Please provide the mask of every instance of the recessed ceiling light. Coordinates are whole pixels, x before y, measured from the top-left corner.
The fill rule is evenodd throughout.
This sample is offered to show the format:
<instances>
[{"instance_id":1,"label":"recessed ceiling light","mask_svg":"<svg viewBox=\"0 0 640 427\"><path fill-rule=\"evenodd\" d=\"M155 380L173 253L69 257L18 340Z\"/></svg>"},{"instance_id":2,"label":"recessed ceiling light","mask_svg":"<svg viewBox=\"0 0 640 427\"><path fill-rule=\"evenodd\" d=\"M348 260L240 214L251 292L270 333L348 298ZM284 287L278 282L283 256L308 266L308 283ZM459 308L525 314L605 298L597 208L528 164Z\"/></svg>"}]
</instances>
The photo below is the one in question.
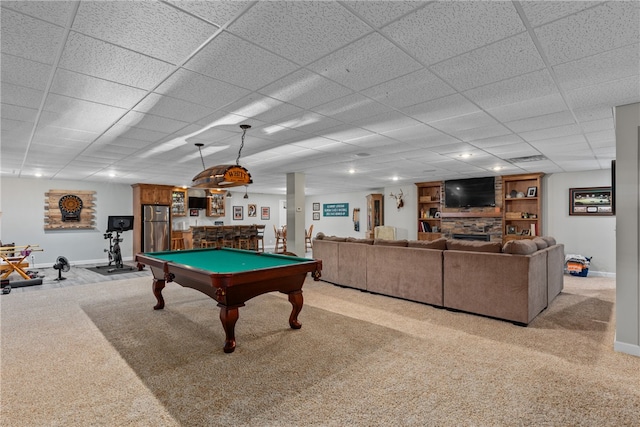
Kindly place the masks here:
<instances>
[{"instance_id":1,"label":"recessed ceiling light","mask_svg":"<svg viewBox=\"0 0 640 427\"><path fill-rule=\"evenodd\" d=\"M392 178L393 181L398 181L399 177L398 179L398 176L395 176L393 177Z\"/></svg>"},{"instance_id":2,"label":"recessed ceiling light","mask_svg":"<svg viewBox=\"0 0 640 427\"><path fill-rule=\"evenodd\" d=\"M42 177L42 173L38 173L40 172L36 173L35 172L35 177Z\"/></svg>"},{"instance_id":3,"label":"recessed ceiling light","mask_svg":"<svg viewBox=\"0 0 640 427\"><path fill-rule=\"evenodd\" d=\"M501 170L503 168L500 166L496 166L492 168L492 170L497 171Z\"/></svg>"},{"instance_id":4,"label":"recessed ceiling light","mask_svg":"<svg viewBox=\"0 0 640 427\"><path fill-rule=\"evenodd\" d=\"M113 178L117 175L113 172L110 172L109 175L110 178Z\"/></svg>"},{"instance_id":5,"label":"recessed ceiling light","mask_svg":"<svg viewBox=\"0 0 640 427\"><path fill-rule=\"evenodd\" d=\"M350 168L348 172L351 174L354 174L355 173L355 169L351 168L351 170Z\"/></svg>"},{"instance_id":6,"label":"recessed ceiling light","mask_svg":"<svg viewBox=\"0 0 640 427\"><path fill-rule=\"evenodd\" d=\"M463 153L459 155L459 157L464 158L468 158L472 156L472 154L468 153Z\"/></svg>"}]
</instances>

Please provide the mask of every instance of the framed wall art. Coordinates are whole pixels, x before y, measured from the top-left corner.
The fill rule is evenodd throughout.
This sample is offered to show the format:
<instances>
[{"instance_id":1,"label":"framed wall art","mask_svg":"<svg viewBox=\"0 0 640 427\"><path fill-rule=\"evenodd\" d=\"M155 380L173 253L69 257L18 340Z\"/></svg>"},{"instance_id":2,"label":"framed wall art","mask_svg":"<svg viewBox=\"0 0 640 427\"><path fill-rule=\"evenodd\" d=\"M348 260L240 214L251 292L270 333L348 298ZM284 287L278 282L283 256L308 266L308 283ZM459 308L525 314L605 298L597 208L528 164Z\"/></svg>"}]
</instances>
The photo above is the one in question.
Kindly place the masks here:
<instances>
[{"instance_id":1,"label":"framed wall art","mask_svg":"<svg viewBox=\"0 0 640 427\"><path fill-rule=\"evenodd\" d=\"M261 220L270 220L270 208L268 207L261 207Z\"/></svg>"},{"instance_id":2,"label":"framed wall art","mask_svg":"<svg viewBox=\"0 0 640 427\"><path fill-rule=\"evenodd\" d=\"M320 211L320 203L314 202L313 205L313 210L314 212L319 211Z\"/></svg>"},{"instance_id":3,"label":"framed wall art","mask_svg":"<svg viewBox=\"0 0 640 427\"><path fill-rule=\"evenodd\" d=\"M584 188L569 188L569 215L596 216L609 216L613 215L612 198L612 187L588 187Z\"/></svg>"},{"instance_id":4,"label":"framed wall art","mask_svg":"<svg viewBox=\"0 0 640 427\"><path fill-rule=\"evenodd\" d=\"M313 220L320 220L320 212L313 212Z\"/></svg>"},{"instance_id":5,"label":"framed wall art","mask_svg":"<svg viewBox=\"0 0 640 427\"><path fill-rule=\"evenodd\" d=\"M233 206L233 219L236 220L243 220L243 206Z\"/></svg>"},{"instance_id":6,"label":"framed wall art","mask_svg":"<svg viewBox=\"0 0 640 427\"><path fill-rule=\"evenodd\" d=\"M257 215L257 205L255 204L249 204L248 207L248 217L256 217Z\"/></svg>"}]
</instances>

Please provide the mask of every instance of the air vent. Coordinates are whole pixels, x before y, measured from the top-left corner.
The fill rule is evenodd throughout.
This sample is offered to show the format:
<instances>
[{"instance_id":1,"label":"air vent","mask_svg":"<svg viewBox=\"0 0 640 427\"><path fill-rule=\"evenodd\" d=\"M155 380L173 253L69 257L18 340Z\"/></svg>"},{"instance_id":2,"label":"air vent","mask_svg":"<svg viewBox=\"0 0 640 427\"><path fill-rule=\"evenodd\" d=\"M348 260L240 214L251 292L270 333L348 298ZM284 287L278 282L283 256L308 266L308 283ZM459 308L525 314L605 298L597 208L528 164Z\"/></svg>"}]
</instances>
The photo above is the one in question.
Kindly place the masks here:
<instances>
[{"instance_id":1,"label":"air vent","mask_svg":"<svg viewBox=\"0 0 640 427\"><path fill-rule=\"evenodd\" d=\"M543 155L533 155L531 156L527 156L519 157L508 159L503 159L506 161L512 163L519 163L530 162L546 160L548 159Z\"/></svg>"}]
</instances>

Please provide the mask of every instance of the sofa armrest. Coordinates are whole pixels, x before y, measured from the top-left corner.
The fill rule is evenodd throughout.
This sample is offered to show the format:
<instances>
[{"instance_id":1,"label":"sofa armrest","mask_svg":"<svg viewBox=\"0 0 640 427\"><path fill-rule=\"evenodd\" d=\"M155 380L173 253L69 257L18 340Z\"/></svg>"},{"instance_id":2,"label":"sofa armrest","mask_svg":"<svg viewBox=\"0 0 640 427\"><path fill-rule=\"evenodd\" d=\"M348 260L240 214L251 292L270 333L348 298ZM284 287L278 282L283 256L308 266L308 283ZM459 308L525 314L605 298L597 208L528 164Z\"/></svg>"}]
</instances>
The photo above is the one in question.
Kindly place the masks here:
<instances>
[{"instance_id":1,"label":"sofa armrest","mask_svg":"<svg viewBox=\"0 0 640 427\"><path fill-rule=\"evenodd\" d=\"M322 273L321 280L333 283L339 284L338 279L338 251L340 243L342 242L317 239L313 242L312 253L312 258L322 260Z\"/></svg>"},{"instance_id":2,"label":"sofa armrest","mask_svg":"<svg viewBox=\"0 0 640 427\"><path fill-rule=\"evenodd\" d=\"M538 251L531 255L517 255L449 250L444 252L444 306L450 308L511 321L522 324L527 324L547 306L547 252Z\"/></svg>"}]
</instances>

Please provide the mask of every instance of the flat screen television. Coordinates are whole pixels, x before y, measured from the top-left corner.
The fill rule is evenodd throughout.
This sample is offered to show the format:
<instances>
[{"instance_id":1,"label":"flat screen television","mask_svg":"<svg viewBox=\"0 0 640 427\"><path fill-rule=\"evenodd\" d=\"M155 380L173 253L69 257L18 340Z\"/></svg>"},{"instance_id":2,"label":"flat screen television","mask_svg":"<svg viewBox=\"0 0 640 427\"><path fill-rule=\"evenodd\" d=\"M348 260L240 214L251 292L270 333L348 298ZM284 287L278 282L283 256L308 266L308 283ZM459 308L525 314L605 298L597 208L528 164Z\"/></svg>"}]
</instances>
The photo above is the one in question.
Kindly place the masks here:
<instances>
[{"instance_id":1,"label":"flat screen television","mask_svg":"<svg viewBox=\"0 0 640 427\"><path fill-rule=\"evenodd\" d=\"M108 216L108 221L107 232L113 232L117 231L121 232L126 231L133 230L134 216Z\"/></svg>"},{"instance_id":2,"label":"flat screen television","mask_svg":"<svg viewBox=\"0 0 640 427\"><path fill-rule=\"evenodd\" d=\"M450 208L481 207L486 207L495 206L496 202L495 197L495 177L485 177L481 178L474 178L454 180L447 180L444 185L445 189L445 207Z\"/></svg>"},{"instance_id":3,"label":"flat screen television","mask_svg":"<svg viewBox=\"0 0 640 427\"><path fill-rule=\"evenodd\" d=\"M207 206L207 198L205 197L196 197L190 196L188 199L188 207L191 209L205 209Z\"/></svg>"}]
</instances>

